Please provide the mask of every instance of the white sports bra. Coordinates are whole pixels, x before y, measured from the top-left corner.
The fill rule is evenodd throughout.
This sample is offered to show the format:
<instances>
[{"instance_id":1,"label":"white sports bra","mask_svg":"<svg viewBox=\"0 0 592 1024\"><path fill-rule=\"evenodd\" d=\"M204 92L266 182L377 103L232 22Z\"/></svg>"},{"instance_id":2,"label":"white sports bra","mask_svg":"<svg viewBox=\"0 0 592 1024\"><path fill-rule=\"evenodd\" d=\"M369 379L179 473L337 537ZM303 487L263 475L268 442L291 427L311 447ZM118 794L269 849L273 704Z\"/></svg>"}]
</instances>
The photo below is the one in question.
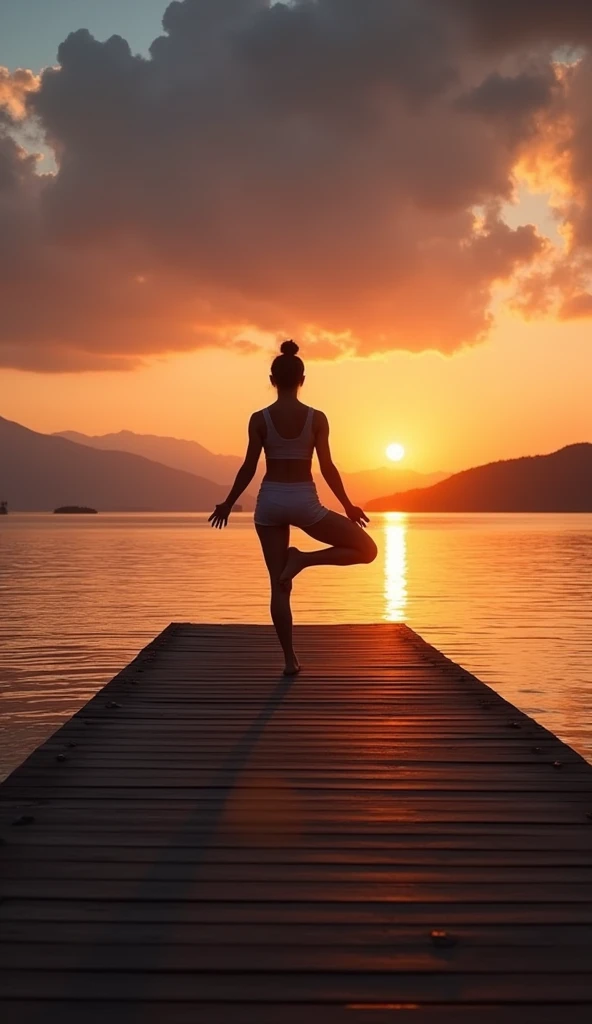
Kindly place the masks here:
<instances>
[{"instance_id":1,"label":"white sports bra","mask_svg":"<svg viewBox=\"0 0 592 1024\"><path fill-rule=\"evenodd\" d=\"M313 418L315 409L309 407L305 423L301 433L297 438L289 439L283 438L276 430L268 408L263 410L263 414L266 424L266 437L263 446L267 459L276 460L282 459L293 460L311 460L314 452Z\"/></svg>"}]
</instances>

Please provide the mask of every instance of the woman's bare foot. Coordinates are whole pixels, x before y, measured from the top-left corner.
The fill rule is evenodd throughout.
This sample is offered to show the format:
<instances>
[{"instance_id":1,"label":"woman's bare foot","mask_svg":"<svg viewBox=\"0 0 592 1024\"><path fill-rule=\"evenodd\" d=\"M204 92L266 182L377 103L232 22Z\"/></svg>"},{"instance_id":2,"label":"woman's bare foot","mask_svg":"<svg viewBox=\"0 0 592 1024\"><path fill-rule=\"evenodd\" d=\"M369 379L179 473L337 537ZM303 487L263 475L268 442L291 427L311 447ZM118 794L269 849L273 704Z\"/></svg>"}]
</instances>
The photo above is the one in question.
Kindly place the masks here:
<instances>
[{"instance_id":1,"label":"woman's bare foot","mask_svg":"<svg viewBox=\"0 0 592 1024\"><path fill-rule=\"evenodd\" d=\"M290 677L295 676L299 674L301 670L301 665L296 656L293 657L295 658L286 660L286 664L283 673L284 676Z\"/></svg>"},{"instance_id":2,"label":"woman's bare foot","mask_svg":"<svg viewBox=\"0 0 592 1024\"><path fill-rule=\"evenodd\" d=\"M294 578L304 568L303 559L303 553L295 547L289 547L285 566L280 576L279 583L284 586L290 583Z\"/></svg>"}]
</instances>

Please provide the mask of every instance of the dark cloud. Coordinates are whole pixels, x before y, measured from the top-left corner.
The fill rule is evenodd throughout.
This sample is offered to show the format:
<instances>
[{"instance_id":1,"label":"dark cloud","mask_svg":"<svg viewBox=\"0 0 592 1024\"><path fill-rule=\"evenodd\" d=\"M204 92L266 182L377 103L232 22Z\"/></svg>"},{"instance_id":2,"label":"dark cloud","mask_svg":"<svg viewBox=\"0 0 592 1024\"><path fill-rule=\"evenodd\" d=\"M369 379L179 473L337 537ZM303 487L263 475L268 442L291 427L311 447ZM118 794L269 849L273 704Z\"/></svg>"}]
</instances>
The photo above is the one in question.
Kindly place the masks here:
<instances>
[{"instance_id":1,"label":"dark cloud","mask_svg":"<svg viewBox=\"0 0 592 1024\"><path fill-rule=\"evenodd\" d=\"M458 101L459 108L487 118L502 118L514 120L518 114L528 116L551 104L553 89L557 83L554 75L549 68L547 74L530 74L526 72L513 76L503 76L497 71L492 73L468 93L460 97Z\"/></svg>"},{"instance_id":2,"label":"dark cloud","mask_svg":"<svg viewBox=\"0 0 592 1024\"><path fill-rule=\"evenodd\" d=\"M119 36L100 43L84 30L72 33L59 49L59 67L45 70L38 89L20 99L55 153L57 173L44 175L5 130L0 145L0 363L43 370L130 367L150 354L191 349L208 344L233 345L251 329L302 336L320 356L353 350L366 354L397 347L449 351L481 339L489 328L492 290L543 257L546 245L531 225L512 230L501 220L501 205L515 190L514 167L537 138L549 110L565 99L566 85L556 77L548 51L513 53L510 60L473 52L457 7L425 0L304 0L271 6L264 0L187 0L170 4L148 60L135 56Z\"/></svg>"},{"instance_id":3,"label":"dark cloud","mask_svg":"<svg viewBox=\"0 0 592 1024\"><path fill-rule=\"evenodd\" d=\"M432 0L435 7L457 15L463 25L467 27L477 41L485 48L504 47L543 40L566 45L579 46L592 39L592 5L589 0Z\"/></svg>"}]
</instances>

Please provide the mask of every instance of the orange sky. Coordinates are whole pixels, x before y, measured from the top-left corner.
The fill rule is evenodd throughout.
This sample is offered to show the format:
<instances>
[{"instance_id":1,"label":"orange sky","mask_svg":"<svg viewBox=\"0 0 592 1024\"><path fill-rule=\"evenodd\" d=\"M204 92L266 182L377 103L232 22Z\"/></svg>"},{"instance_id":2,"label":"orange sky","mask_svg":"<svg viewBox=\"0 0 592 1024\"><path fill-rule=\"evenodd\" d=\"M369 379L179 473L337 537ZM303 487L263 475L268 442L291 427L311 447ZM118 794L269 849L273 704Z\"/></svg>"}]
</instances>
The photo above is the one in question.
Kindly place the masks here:
<instances>
[{"instance_id":1,"label":"orange sky","mask_svg":"<svg viewBox=\"0 0 592 1024\"><path fill-rule=\"evenodd\" d=\"M501 320L486 343L449 357L434 353L419 355L397 353L383 358L310 363L303 400L326 410L332 422L334 454L346 470L375 467L384 463L384 447L393 440L405 444L408 453L405 465L423 471L453 471L496 459L552 451L565 444L592 439L590 404L592 353L588 323L527 323L509 316ZM274 399L267 381L268 364L265 355L244 356L218 351L210 351L158 361L147 369L126 373L41 375L10 371L0 371L1 414L41 431L71 429L97 434L125 429L196 439L215 452L238 453L242 448L248 414Z\"/></svg>"}]
</instances>

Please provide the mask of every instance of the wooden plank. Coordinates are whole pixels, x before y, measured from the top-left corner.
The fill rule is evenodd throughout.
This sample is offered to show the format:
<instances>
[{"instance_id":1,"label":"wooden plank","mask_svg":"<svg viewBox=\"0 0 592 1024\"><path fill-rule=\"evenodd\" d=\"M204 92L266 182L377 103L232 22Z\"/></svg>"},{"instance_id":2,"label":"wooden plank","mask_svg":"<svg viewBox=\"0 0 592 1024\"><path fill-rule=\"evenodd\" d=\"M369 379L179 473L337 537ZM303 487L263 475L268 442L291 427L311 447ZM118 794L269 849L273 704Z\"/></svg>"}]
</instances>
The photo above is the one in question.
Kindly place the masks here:
<instances>
[{"instance_id":1,"label":"wooden plank","mask_svg":"<svg viewBox=\"0 0 592 1024\"><path fill-rule=\"evenodd\" d=\"M592 770L578 754L403 626L302 626L297 633L305 670L296 681L278 676L276 639L269 628L177 625L170 626L0 787L0 946L3 1023L92 1021L236 1024L380 1020L578 1024L592 1014Z\"/></svg>"},{"instance_id":2,"label":"wooden plank","mask_svg":"<svg viewBox=\"0 0 592 1024\"><path fill-rule=\"evenodd\" d=\"M174 1002L132 1000L95 1002L81 998L74 1001L57 1000L28 1002L2 1000L3 1024L87 1024L139 1024L163 1024L195 1024L202 1021L212 1024L325 1024L408 1024L500 1024L554 1024L566 1020L569 1012L569 1024L589 1024L589 1006L570 1005L568 1012L564 1003L544 1006L538 1002L524 1003L517 1007L481 1004L427 1005L399 1002L334 1005L329 1004L297 1006L284 1002L264 1003L251 1001L243 1006L205 1002L198 1003L182 1001Z\"/></svg>"},{"instance_id":3,"label":"wooden plank","mask_svg":"<svg viewBox=\"0 0 592 1024\"><path fill-rule=\"evenodd\" d=\"M326 947L310 947L288 942L273 945L229 942L210 947L206 940L180 943L169 936L167 943L129 945L104 942L93 949L92 964L87 964L79 943L32 942L28 943L0 943L0 962L4 971L38 972L91 969L101 973L154 971L175 973L216 973L228 971L229 961L237 973L284 972L288 974L336 972L385 975L396 973L431 975L435 972L445 975L472 974L496 975L544 972L553 975L590 975L592 945L518 947L482 946L474 948L457 947L444 951L428 946L374 946L370 944Z\"/></svg>"},{"instance_id":4,"label":"wooden plank","mask_svg":"<svg viewBox=\"0 0 592 1024\"><path fill-rule=\"evenodd\" d=\"M384 863L397 864L401 856L414 861L425 853L435 857L444 852L454 854L455 863L461 863L466 857L486 852L501 863L506 855L547 855L551 857L578 857L578 863L590 863L589 828L587 824L557 833L557 828L526 825L467 825L463 823L454 826L456 834L451 835L448 830L435 831L405 830L383 834L368 831L363 834L354 832L308 833L304 835L259 829L256 835L226 835L221 832L191 830L175 836L175 844L171 845L170 832L157 826L151 831L122 829L118 831L55 829L51 824L31 830L18 829L16 842L7 839L3 848L4 863L21 855L25 858L53 857L53 848L69 850L69 860L99 855L123 860L137 852L139 861L167 859L181 861L188 859L206 862L213 858L258 856L262 863L277 853L277 862L281 861L287 851L295 856L302 852L302 863L313 852L338 844L340 851L382 857Z\"/></svg>"},{"instance_id":5,"label":"wooden plank","mask_svg":"<svg viewBox=\"0 0 592 1024\"><path fill-rule=\"evenodd\" d=\"M105 945L106 940L117 946L163 944L163 931L167 944L211 946L247 945L252 946L318 946L329 949L353 946L384 948L395 950L401 947L434 951L429 930L424 927L398 923L349 923L347 928L330 923L266 922L229 923L173 921L150 923L123 920L118 922L116 938L106 936L104 923L93 920L75 921L59 920L3 921L2 935L3 941L22 944L26 950L31 943L76 943ZM588 949L592 946L592 924L469 924L460 922L455 925L453 935L457 948L501 947L526 949L582 946Z\"/></svg>"},{"instance_id":6,"label":"wooden plank","mask_svg":"<svg viewBox=\"0 0 592 1024\"><path fill-rule=\"evenodd\" d=\"M69 807L29 806L35 813L36 828L49 823L62 826L72 826L99 831L119 831L127 824L131 829L130 818L143 830L167 828L208 833L215 828L220 835L248 834L261 830L282 835L290 832L327 835L334 833L396 835L398 825L415 812L421 815L421 824L427 831L442 826L449 830L454 826L542 824L558 826L586 822L590 801L576 801L565 799L564 803L540 802L538 806L521 807L520 801L512 805L501 802L488 806L485 799L463 804L457 798L442 807L435 799L419 808L410 802L389 809L380 807L373 810L360 806L341 809L331 808L330 804L307 808L306 818L299 807L295 809L291 806L267 808L247 801L230 805L224 823L219 817L220 804L179 805L173 808L164 801L128 801L127 806L95 807L91 801L82 807L72 801Z\"/></svg>"},{"instance_id":7,"label":"wooden plank","mask_svg":"<svg viewBox=\"0 0 592 1024\"><path fill-rule=\"evenodd\" d=\"M149 962L144 970L136 972L119 971L107 972L88 970L56 971L31 970L23 971L0 971L0 989L6 999L25 1000L33 990L37 999L82 998L104 1001L115 999L160 999L169 1002L192 1000L196 1002L213 1001L242 1004L249 1001L276 1002L283 1000L297 1004L369 1002L416 1002L425 1004L455 1001L460 1004L479 1002L561 1002L566 1006L592 1001L592 977L589 971L564 976L546 973L492 974L466 972L461 985L457 976L441 971L407 973L399 971L382 972L307 972L265 971L235 972L229 970L214 972L155 971Z\"/></svg>"},{"instance_id":8,"label":"wooden plank","mask_svg":"<svg viewBox=\"0 0 592 1024\"><path fill-rule=\"evenodd\" d=\"M89 840L85 844L61 843L35 837L36 843L9 845L3 850L3 874L7 878L13 865L32 871L27 865L41 861L46 865L61 865L68 872L67 864L80 866L98 864L103 868L113 865L140 871L143 864L164 865L196 865L221 868L225 865L238 865L240 869L254 867L260 871L262 865L275 868L324 865L360 868L382 866L392 869L406 869L412 871L418 868L449 869L531 868L555 870L570 867L592 870L589 849L545 849L534 841L529 849L507 849L487 843L483 849L463 849L458 842L450 848L428 842L426 849L419 841L412 847L400 845L377 850L374 846L353 848L342 847L328 848L292 844L287 848L275 844L269 847L244 847L204 846L168 848L160 858L158 848L148 844L99 846Z\"/></svg>"},{"instance_id":9,"label":"wooden plank","mask_svg":"<svg viewBox=\"0 0 592 1024\"><path fill-rule=\"evenodd\" d=\"M592 883L592 865L558 867L556 863L544 868L530 863L519 867L496 865L472 867L455 864L435 864L430 867L416 866L382 866L352 865L345 867L326 864L307 865L290 863L284 865L260 860L249 864L226 863L217 861L204 864L198 861L189 864L148 862L151 882L188 882L236 884L259 883L265 874L265 885L276 883L285 885L311 883L327 887L341 884L369 886L373 884L393 886L402 885L425 886L439 883L461 885L480 885L518 884L524 886L544 884L551 886L559 884L582 885ZM3 861L3 881L24 879L72 881L126 881L138 879L146 869L141 862L118 860L114 862L67 860L7 860ZM5 891L18 895L13 886L7 885Z\"/></svg>"},{"instance_id":10,"label":"wooden plank","mask_svg":"<svg viewBox=\"0 0 592 1024\"><path fill-rule=\"evenodd\" d=\"M129 903L146 900L168 902L182 895L185 902L211 903L232 901L235 905L260 901L284 903L286 899L304 903L324 902L342 904L377 902L401 904L427 902L434 905L453 903L482 903L485 891L489 903L533 903L536 899L542 904L557 903L564 906L570 903L592 902L592 882L516 883L499 880L473 883L443 881L437 884L419 879L417 883L354 882L311 881L305 882L294 879L276 882L265 880L266 871L260 871L259 881L195 879L159 882L149 871L128 881L86 879L65 881L28 878L4 879L0 884L0 899L97 900L124 900Z\"/></svg>"},{"instance_id":11,"label":"wooden plank","mask_svg":"<svg viewBox=\"0 0 592 1024\"><path fill-rule=\"evenodd\" d=\"M307 823L306 833L276 822L272 825L261 822L255 830L222 827L220 822L216 829L190 821L188 826L185 818L183 829L175 832L175 848L191 848L240 846L245 848L268 847L339 845L345 848L356 848L397 846L409 849L431 843L436 846L443 843L446 848L479 849L501 844L504 849L528 849L533 845L548 849L579 848L590 850L590 827L586 819L563 825L559 833L555 824L534 822L475 822L459 821L451 823L420 821L413 825L406 821L383 825L379 823ZM31 801L27 804L21 802L7 809L5 835L6 845L62 842L65 835L69 844L105 846L127 845L170 846L170 822L127 819L110 827L105 821L90 823L82 830L77 819L65 825L39 819L39 802ZM34 824L35 828L12 830L21 824L23 810L27 816L27 824Z\"/></svg>"},{"instance_id":12,"label":"wooden plank","mask_svg":"<svg viewBox=\"0 0 592 1024\"><path fill-rule=\"evenodd\" d=\"M176 900L78 899L66 900L21 898L6 899L0 906L0 922L11 921L102 921L114 926L114 931L121 920L150 923L182 921L186 922L239 924L254 923L326 923L348 927L353 924L403 923L429 929L450 928L463 924L561 924L592 925L592 902L506 902L496 901L463 903L456 899L448 902L434 903L382 901L369 902L316 901L295 900L290 902L270 901L186 901L183 897Z\"/></svg>"},{"instance_id":13,"label":"wooden plank","mask_svg":"<svg viewBox=\"0 0 592 1024\"><path fill-rule=\"evenodd\" d=\"M283 773L280 784L305 793L332 795L333 791L364 795L374 799L379 795L398 794L411 791L452 792L533 792L537 793L576 792L592 795L592 783L585 769L563 770L561 777L547 764L539 766L526 766L518 778L513 770L500 767L492 774L490 766L450 767L432 771L408 769L404 771L393 770L389 778L361 777L354 771L349 777L326 775L321 769L316 776L300 777ZM87 771L76 764L74 772L55 771L27 773L6 790L14 796L28 794L31 780L41 793L47 788L59 791L62 797L76 795L80 788L107 798L112 793L117 795L122 791L141 795L145 789L185 795L184 791L190 789L204 796L217 796L220 790L231 788L235 780L230 769L219 774L214 772L176 771L164 768L159 771L152 768L142 773L121 769ZM264 774L242 774L242 782L249 787L269 788L270 784Z\"/></svg>"}]
</instances>

